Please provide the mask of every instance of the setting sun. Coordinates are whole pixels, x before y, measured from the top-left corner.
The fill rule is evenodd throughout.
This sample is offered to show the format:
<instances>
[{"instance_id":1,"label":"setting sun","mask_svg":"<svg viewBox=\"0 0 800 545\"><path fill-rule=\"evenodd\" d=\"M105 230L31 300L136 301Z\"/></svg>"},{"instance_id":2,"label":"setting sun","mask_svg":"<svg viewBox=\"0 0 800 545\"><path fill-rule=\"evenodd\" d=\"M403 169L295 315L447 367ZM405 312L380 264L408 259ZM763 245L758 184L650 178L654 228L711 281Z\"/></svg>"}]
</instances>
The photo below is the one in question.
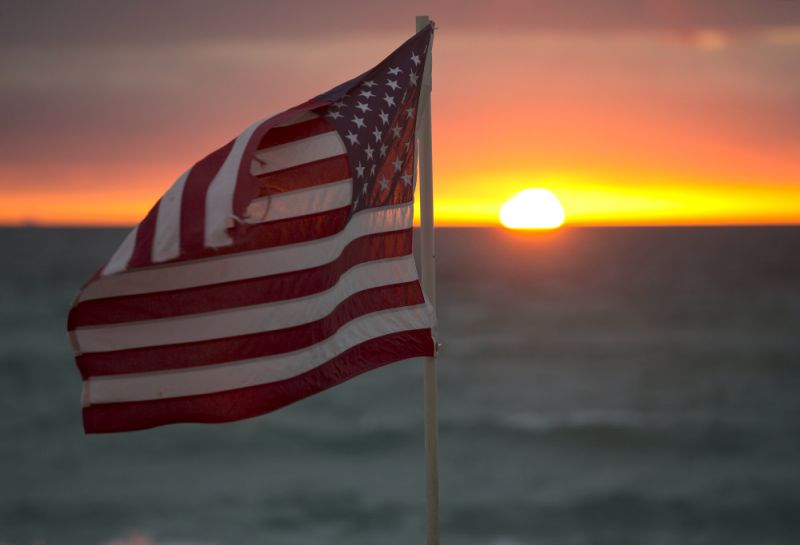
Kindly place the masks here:
<instances>
[{"instance_id":1,"label":"setting sun","mask_svg":"<svg viewBox=\"0 0 800 545\"><path fill-rule=\"evenodd\" d=\"M560 227L565 221L565 212L559 200L551 191L541 188L525 189L504 203L500 211L500 221L506 227L512 229L554 229Z\"/></svg>"}]
</instances>

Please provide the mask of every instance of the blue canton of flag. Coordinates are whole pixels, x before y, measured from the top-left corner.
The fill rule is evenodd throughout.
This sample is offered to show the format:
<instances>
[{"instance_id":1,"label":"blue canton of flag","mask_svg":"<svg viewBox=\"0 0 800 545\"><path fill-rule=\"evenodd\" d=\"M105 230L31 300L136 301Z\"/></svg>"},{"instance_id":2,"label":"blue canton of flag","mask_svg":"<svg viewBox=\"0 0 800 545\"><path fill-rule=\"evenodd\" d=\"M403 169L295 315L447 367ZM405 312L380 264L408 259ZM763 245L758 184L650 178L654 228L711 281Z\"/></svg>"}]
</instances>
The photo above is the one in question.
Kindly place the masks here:
<instances>
[{"instance_id":1,"label":"blue canton of flag","mask_svg":"<svg viewBox=\"0 0 800 545\"><path fill-rule=\"evenodd\" d=\"M364 208L384 206L391 203L407 202L413 198L415 176L414 164L416 113L431 30L419 33L372 70L318 98L334 93L342 87L353 86L330 106L316 110L335 127L345 144L353 178L352 211L356 212Z\"/></svg>"}]
</instances>

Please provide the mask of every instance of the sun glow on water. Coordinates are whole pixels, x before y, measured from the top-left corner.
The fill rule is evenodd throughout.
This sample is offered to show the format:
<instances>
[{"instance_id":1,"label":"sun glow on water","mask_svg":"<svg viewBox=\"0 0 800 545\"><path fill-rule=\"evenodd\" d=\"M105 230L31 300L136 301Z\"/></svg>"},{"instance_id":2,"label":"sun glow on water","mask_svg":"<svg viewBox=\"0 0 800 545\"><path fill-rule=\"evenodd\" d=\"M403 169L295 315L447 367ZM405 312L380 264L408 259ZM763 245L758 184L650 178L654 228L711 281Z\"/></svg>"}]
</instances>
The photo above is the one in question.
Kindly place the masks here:
<instances>
[{"instance_id":1,"label":"sun glow on water","mask_svg":"<svg viewBox=\"0 0 800 545\"><path fill-rule=\"evenodd\" d=\"M563 225L565 218L565 212L558 198L549 190L542 188L525 189L504 203L500 211L500 221L506 227L512 229L555 229Z\"/></svg>"}]
</instances>

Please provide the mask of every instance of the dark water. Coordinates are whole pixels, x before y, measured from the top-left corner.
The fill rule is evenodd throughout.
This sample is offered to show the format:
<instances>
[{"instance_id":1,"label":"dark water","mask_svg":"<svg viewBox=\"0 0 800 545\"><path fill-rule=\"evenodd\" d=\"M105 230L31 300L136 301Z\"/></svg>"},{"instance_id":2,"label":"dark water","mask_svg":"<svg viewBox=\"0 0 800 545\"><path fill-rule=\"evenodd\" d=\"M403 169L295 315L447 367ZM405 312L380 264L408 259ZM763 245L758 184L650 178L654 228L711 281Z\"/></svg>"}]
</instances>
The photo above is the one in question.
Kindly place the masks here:
<instances>
[{"instance_id":1,"label":"dark water","mask_svg":"<svg viewBox=\"0 0 800 545\"><path fill-rule=\"evenodd\" d=\"M800 543L800 228L659 229L575 229L534 237L493 230L440 230L438 234L440 319L443 348L440 361L442 544L479 545L564 544L655 545ZM0 230L0 357L0 544L211 544L228 545L336 543L401 545L424 542L424 480L420 368L415 362L392 365L271 415L228 425L186 425L112 436L83 436L79 413L80 378L72 363L64 329L65 313L76 290L122 239L121 230Z\"/></svg>"}]
</instances>

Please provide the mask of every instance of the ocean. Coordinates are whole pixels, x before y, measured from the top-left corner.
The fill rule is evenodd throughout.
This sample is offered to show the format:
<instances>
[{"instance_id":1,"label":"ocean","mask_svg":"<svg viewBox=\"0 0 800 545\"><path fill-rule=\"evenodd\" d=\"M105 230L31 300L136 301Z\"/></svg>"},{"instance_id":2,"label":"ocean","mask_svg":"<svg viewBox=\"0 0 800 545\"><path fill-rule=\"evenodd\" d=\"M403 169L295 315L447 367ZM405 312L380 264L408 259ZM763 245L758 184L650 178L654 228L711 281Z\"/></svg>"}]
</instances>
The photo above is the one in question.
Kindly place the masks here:
<instances>
[{"instance_id":1,"label":"ocean","mask_svg":"<svg viewBox=\"0 0 800 545\"><path fill-rule=\"evenodd\" d=\"M569 228L546 234L513 233L499 229L441 229L437 230L439 319L442 346L439 367L441 513L443 545L740 545L800 544L800 227L752 228ZM417 361L395 363L274 413L241 422L218 425L180 425L127 434L87 436L82 433L79 402L81 385L65 333L66 312L78 288L111 253L125 233L117 229L0 228L0 354L0 543L4 545L298 545L302 544L395 545L424 542L425 502L421 369Z\"/></svg>"}]
</instances>

